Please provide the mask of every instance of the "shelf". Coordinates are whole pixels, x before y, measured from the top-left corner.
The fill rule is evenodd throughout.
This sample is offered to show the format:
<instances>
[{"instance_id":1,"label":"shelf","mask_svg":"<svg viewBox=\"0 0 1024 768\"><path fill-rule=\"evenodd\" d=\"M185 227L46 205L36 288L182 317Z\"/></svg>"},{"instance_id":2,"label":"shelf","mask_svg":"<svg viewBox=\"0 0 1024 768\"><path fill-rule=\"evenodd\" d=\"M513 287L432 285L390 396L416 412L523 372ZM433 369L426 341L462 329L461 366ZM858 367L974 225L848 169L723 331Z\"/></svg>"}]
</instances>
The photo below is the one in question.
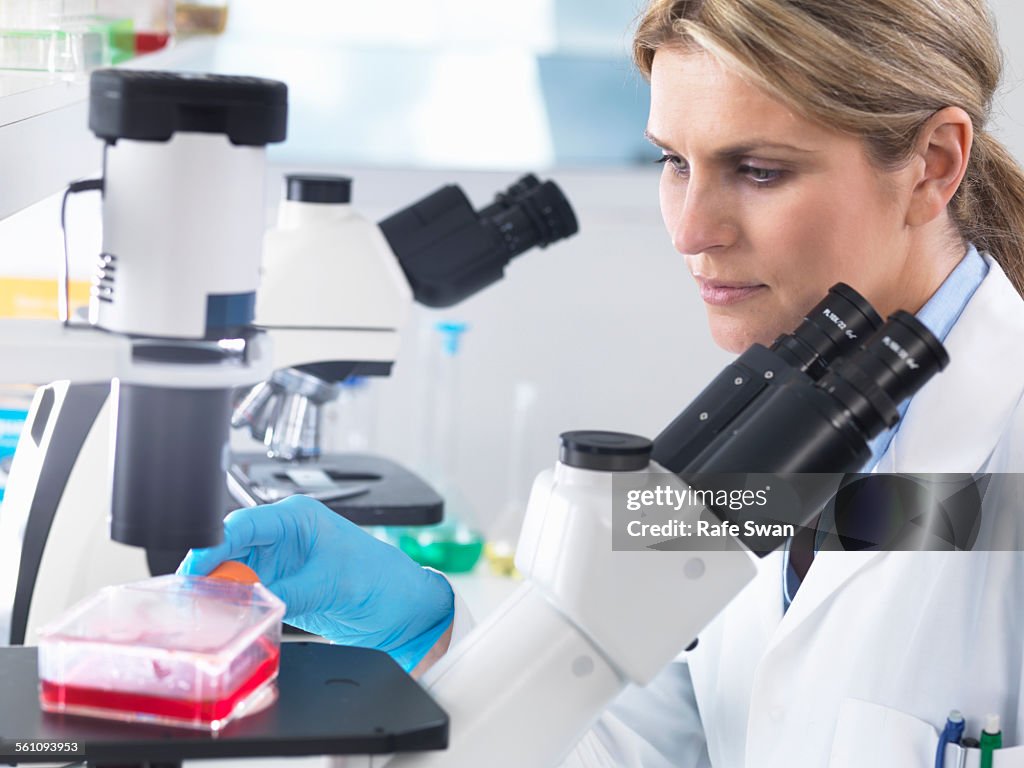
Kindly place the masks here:
<instances>
[{"instance_id":1,"label":"shelf","mask_svg":"<svg viewBox=\"0 0 1024 768\"><path fill-rule=\"evenodd\" d=\"M87 130L87 78L67 79L52 75L4 71L0 76L0 168L4 168L4 182L0 187L0 219L5 217L61 190L69 181L97 171L101 163L101 143Z\"/></svg>"},{"instance_id":2,"label":"shelf","mask_svg":"<svg viewBox=\"0 0 1024 768\"><path fill-rule=\"evenodd\" d=\"M102 144L88 129L88 72L74 75L0 70L0 166L3 170L3 182L0 186L0 220L62 190L72 180L98 174L102 163ZM156 53L136 58L124 64L128 68L164 69L183 68L193 59L203 61L213 45L211 40L196 39L188 41Z\"/></svg>"}]
</instances>

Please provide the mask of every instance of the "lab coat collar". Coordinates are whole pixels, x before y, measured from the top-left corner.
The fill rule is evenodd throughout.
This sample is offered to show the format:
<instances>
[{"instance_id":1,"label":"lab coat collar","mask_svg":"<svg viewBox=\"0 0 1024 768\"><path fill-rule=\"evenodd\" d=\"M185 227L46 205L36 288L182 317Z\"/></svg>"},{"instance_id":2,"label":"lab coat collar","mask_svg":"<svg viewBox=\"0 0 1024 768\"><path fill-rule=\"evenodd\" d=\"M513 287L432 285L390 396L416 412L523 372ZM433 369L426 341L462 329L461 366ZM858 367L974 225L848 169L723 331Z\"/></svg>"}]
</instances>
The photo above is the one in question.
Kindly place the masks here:
<instances>
[{"instance_id":1,"label":"lab coat collar","mask_svg":"<svg viewBox=\"0 0 1024 768\"><path fill-rule=\"evenodd\" d=\"M987 254L983 254L990 270L944 342L950 356L950 364L914 397L901 426L875 471L889 472L973 472L983 468L1021 398L1024 385L1024 360L1020 345L1024 338L1024 302L998 264ZM964 407L973 402L979 407Z\"/></svg>"},{"instance_id":2,"label":"lab coat collar","mask_svg":"<svg viewBox=\"0 0 1024 768\"><path fill-rule=\"evenodd\" d=\"M991 269L944 342L951 358L948 367L933 379L915 396L895 437L874 472L972 472L983 470L1024 390L1024 360L1019 345L1024 338L1024 302L996 262L988 254L983 254ZM769 645L769 652L789 637L802 622L822 608L849 579L885 553L881 552L825 552L819 553ZM979 404L977 408L963 407L971 402Z\"/></svg>"}]
</instances>

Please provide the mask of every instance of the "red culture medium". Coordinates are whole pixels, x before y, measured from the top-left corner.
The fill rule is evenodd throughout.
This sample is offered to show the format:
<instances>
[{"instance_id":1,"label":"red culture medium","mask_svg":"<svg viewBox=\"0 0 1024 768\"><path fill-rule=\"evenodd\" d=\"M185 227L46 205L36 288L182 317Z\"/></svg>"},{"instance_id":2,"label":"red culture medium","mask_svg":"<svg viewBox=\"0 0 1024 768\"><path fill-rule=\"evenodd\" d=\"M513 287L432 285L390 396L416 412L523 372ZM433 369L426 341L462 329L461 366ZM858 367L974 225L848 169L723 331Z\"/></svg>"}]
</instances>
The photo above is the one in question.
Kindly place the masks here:
<instances>
[{"instance_id":1,"label":"red culture medium","mask_svg":"<svg viewBox=\"0 0 1024 768\"><path fill-rule=\"evenodd\" d=\"M44 706L52 711L69 708L84 708L101 709L209 724L227 718L239 703L277 674L280 658L280 650L276 647L267 647L268 655L255 668L251 676L229 695L222 698L196 701L60 684L41 680L41 698Z\"/></svg>"}]
</instances>

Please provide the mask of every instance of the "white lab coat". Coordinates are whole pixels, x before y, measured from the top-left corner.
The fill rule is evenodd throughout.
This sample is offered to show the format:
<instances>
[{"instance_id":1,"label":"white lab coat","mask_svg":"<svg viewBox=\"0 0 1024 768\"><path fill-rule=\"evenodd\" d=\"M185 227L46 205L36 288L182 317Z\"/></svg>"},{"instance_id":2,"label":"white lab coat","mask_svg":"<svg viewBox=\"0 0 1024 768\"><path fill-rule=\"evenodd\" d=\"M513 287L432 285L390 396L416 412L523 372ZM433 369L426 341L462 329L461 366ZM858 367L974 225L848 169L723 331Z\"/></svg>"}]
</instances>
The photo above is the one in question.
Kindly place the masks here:
<instances>
[{"instance_id":1,"label":"white lab coat","mask_svg":"<svg viewBox=\"0 0 1024 768\"><path fill-rule=\"evenodd\" d=\"M760 574L700 637L698 648L671 665L647 688L629 688L580 743L566 766L713 766L717 768L923 768L934 765L937 733L951 709L961 709L968 721L967 733L977 736L988 712L1001 715L1005 746L1024 745L1024 553L1003 552L819 553L788 611L783 614L781 553L763 559ZM1024 304L1002 271L987 255L990 270L945 341L952 363L915 397L877 472L1024 472ZM998 534L1001 541L1023 543L1024 515L1013 514ZM995 767L1024 766L1024 749L998 752ZM1020 509L1024 494L995 502ZM978 765L975 751L966 766Z\"/></svg>"}]
</instances>

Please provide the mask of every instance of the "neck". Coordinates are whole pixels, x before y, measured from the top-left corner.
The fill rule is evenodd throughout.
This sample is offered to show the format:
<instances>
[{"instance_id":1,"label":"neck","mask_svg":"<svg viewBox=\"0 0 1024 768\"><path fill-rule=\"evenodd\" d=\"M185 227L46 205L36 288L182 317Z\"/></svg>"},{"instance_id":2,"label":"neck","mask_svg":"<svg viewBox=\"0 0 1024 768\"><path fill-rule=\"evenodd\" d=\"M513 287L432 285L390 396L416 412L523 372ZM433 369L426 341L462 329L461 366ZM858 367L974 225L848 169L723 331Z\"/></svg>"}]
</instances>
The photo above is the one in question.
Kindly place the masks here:
<instances>
[{"instance_id":1,"label":"neck","mask_svg":"<svg viewBox=\"0 0 1024 768\"><path fill-rule=\"evenodd\" d=\"M883 317L900 308L915 314L925 305L967 253L967 247L946 216L914 230L907 245L901 269L893 281L888 295L879 310Z\"/></svg>"}]
</instances>

